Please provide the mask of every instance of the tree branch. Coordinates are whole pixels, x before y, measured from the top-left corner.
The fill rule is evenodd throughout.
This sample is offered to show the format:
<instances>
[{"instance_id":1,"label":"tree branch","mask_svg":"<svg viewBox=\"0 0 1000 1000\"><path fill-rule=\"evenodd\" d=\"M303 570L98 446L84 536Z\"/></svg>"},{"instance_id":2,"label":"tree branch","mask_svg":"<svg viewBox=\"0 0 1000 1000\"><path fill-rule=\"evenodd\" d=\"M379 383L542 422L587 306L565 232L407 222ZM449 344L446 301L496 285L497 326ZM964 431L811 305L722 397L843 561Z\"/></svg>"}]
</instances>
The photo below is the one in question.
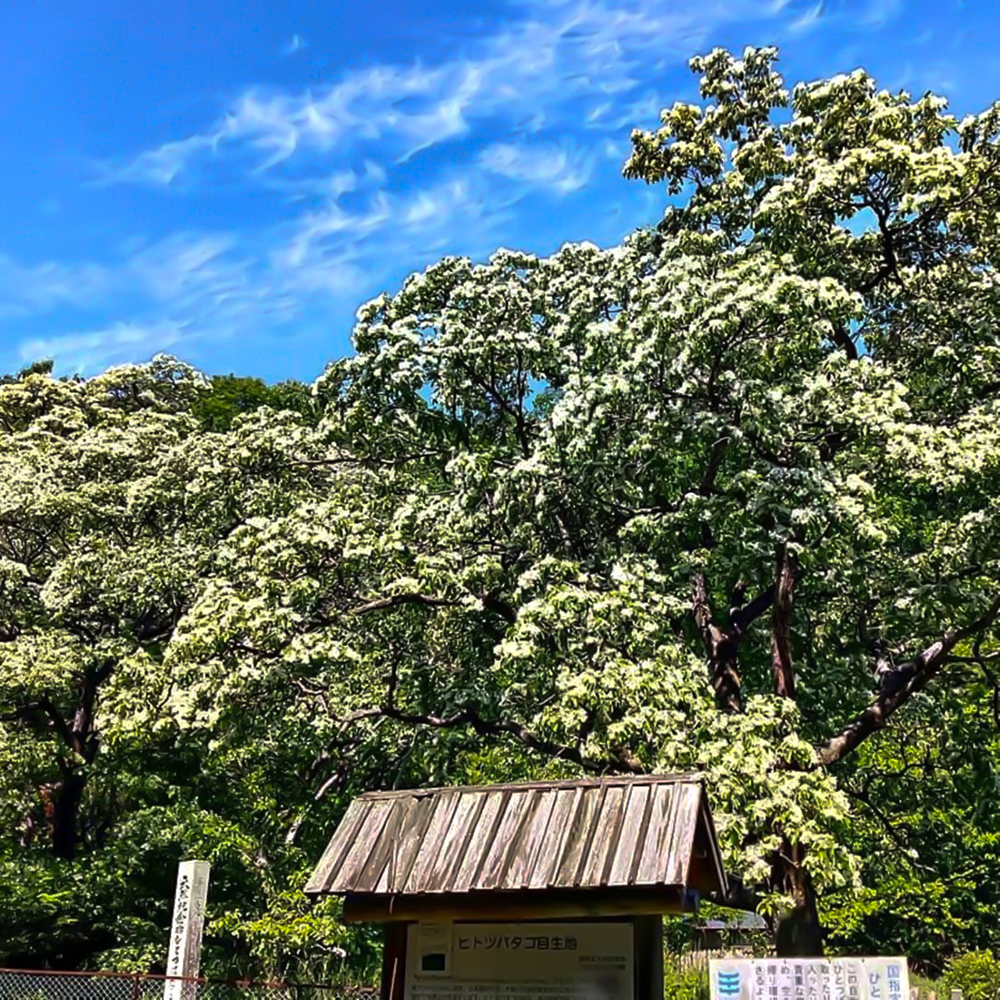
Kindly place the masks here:
<instances>
[{"instance_id":1,"label":"tree branch","mask_svg":"<svg viewBox=\"0 0 1000 1000\"><path fill-rule=\"evenodd\" d=\"M386 696L382 705L352 712L341 720L344 724L368 718L386 718L409 725L441 729L471 728L477 735L487 737L510 736L528 748L554 758L570 761L585 770L595 773L646 773L643 765L624 750L619 750L615 756L602 760L593 760L583 755L581 749L551 741L539 736L520 723L509 720L492 720L483 718L476 709L468 707L446 716L408 712L396 707L398 672L394 661L389 674L385 679L387 684Z\"/></svg>"},{"instance_id":2,"label":"tree branch","mask_svg":"<svg viewBox=\"0 0 1000 1000\"><path fill-rule=\"evenodd\" d=\"M777 696L795 700L795 677L791 644L791 624L796 567L796 560L786 544L781 544L777 556L775 597L772 619L771 649L774 690Z\"/></svg>"},{"instance_id":3,"label":"tree branch","mask_svg":"<svg viewBox=\"0 0 1000 1000\"><path fill-rule=\"evenodd\" d=\"M342 455L320 459L308 459L295 456L291 456L291 461L296 465L315 468L322 467L333 467L349 465L362 466L389 467L405 463L423 460L448 457L449 452L442 450L426 450L426 451L403 454L389 457L377 457L373 455Z\"/></svg>"},{"instance_id":4,"label":"tree branch","mask_svg":"<svg viewBox=\"0 0 1000 1000\"><path fill-rule=\"evenodd\" d=\"M483 594L480 599L484 609L492 611L502 617L510 624L515 624L517 620L517 614L514 608L509 604L501 600L493 593Z\"/></svg>"},{"instance_id":5,"label":"tree branch","mask_svg":"<svg viewBox=\"0 0 1000 1000\"><path fill-rule=\"evenodd\" d=\"M737 714L742 711L741 680L737 667L737 657L738 647L746 628L766 607L772 598L761 595L744 608L731 608L729 626L723 629L714 621L704 572L698 571L692 580L692 609L696 624L704 642L712 676L712 684L717 705L721 710L730 714Z\"/></svg>"},{"instance_id":6,"label":"tree branch","mask_svg":"<svg viewBox=\"0 0 1000 1000\"><path fill-rule=\"evenodd\" d=\"M713 444L708 463L699 487L699 493L703 496L709 496L713 492L715 482L731 438L727 436L717 439Z\"/></svg>"},{"instance_id":7,"label":"tree branch","mask_svg":"<svg viewBox=\"0 0 1000 1000\"><path fill-rule=\"evenodd\" d=\"M960 642L984 630L994 623L1000 614L1000 595L979 619L962 628L948 631L941 638L912 659L899 665L884 675L881 689L874 702L862 712L839 734L818 750L818 762L820 766L828 766L842 759L873 733L882 728L893 714L934 677L954 647Z\"/></svg>"},{"instance_id":8,"label":"tree branch","mask_svg":"<svg viewBox=\"0 0 1000 1000\"><path fill-rule=\"evenodd\" d=\"M910 846L894 827L889 819L872 801L867 792L859 791L845 785L843 787L846 794L866 806L882 827L889 838L897 849L899 855L916 870L921 870L937 879L941 879L941 874L928 866L916 862L909 853Z\"/></svg>"},{"instance_id":9,"label":"tree branch","mask_svg":"<svg viewBox=\"0 0 1000 1000\"><path fill-rule=\"evenodd\" d=\"M775 599L776 585L772 584L746 605L732 609L730 617L733 626L737 633L738 638L742 638L747 628L771 606Z\"/></svg>"},{"instance_id":10,"label":"tree branch","mask_svg":"<svg viewBox=\"0 0 1000 1000\"><path fill-rule=\"evenodd\" d=\"M32 716L40 711L44 711L45 707L41 701L34 701L20 706L12 711L5 713L0 713L0 723L10 723L26 721L30 720Z\"/></svg>"},{"instance_id":11,"label":"tree branch","mask_svg":"<svg viewBox=\"0 0 1000 1000\"><path fill-rule=\"evenodd\" d=\"M344 751L356 744L356 741L340 748L340 766L324 780L312 795L310 805L320 802L332 790L342 791L344 784L351 773L351 756ZM302 808L286 832L284 844L291 846L296 843L303 825L309 813L309 805ZM331 758L329 752L324 750L317 756L309 770L307 780L314 778L321 765Z\"/></svg>"},{"instance_id":12,"label":"tree branch","mask_svg":"<svg viewBox=\"0 0 1000 1000\"><path fill-rule=\"evenodd\" d=\"M506 720L490 720L484 718L471 708L463 709L447 716L439 716L427 713L413 713L404 711L391 704L351 712L343 721L348 722L369 718L386 718L409 725L441 729L471 728L477 735L487 737L510 736L525 746L553 758L567 760L592 773L645 773L645 769L640 762L623 751L615 758L593 760L583 755L579 749L542 738L520 723Z\"/></svg>"},{"instance_id":13,"label":"tree branch","mask_svg":"<svg viewBox=\"0 0 1000 1000\"><path fill-rule=\"evenodd\" d=\"M711 652L712 641L711 630L713 626L713 616L707 592L705 573L700 571L695 574L692 584L692 608L696 625L701 633L707 652Z\"/></svg>"},{"instance_id":14,"label":"tree branch","mask_svg":"<svg viewBox=\"0 0 1000 1000\"><path fill-rule=\"evenodd\" d=\"M42 696L38 701L39 705L47 715L56 731L65 744L67 748L75 752L78 751L78 742L75 738L66 719L47 696Z\"/></svg>"},{"instance_id":15,"label":"tree branch","mask_svg":"<svg viewBox=\"0 0 1000 1000\"><path fill-rule=\"evenodd\" d=\"M448 599L435 597L418 593L402 593L383 598L375 599L347 611L348 614L357 616L380 610L395 608L407 604L413 604L431 607L452 607L457 606L459 602Z\"/></svg>"},{"instance_id":16,"label":"tree branch","mask_svg":"<svg viewBox=\"0 0 1000 1000\"><path fill-rule=\"evenodd\" d=\"M461 601L409 592L375 599L348 610L347 614L358 616L381 610L391 609L409 604L419 605L433 608L450 607L460 607ZM511 605L503 601L494 593L485 593L477 596L484 610L490 611L505 619L509 624L514 624L517 619L516 611Z\"/></svg>"},{"instance_id":17,"label":"tree branch","mask_svg":"<svg viewBox=\"0 0 1000 1000\"><path fill-rule=\"evenodd\" d=\"M858 360L859 355L856 343L841 322L834 322L832 325L832 334L831 338L834 344L843 350L849 360L854 361Z\"/></svg>"}]
</instances>

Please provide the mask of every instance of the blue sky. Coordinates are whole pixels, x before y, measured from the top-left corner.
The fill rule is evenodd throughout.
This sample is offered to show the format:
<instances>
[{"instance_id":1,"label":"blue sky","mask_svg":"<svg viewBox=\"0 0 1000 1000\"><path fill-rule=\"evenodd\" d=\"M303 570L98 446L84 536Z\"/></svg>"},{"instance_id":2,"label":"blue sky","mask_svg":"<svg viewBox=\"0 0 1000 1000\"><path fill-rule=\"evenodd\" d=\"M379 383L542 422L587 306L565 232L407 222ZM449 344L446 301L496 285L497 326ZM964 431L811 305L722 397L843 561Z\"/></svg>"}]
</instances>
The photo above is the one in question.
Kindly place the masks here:
<instances>
[{"instance_id":1,"label":"blue sky","mask_svg":"<svg viewBox=\"0 0 1000 1000\"><path fill-rule=\"evenodd\" d=\"M556 0L407 3L389 1L268 4L262 0L38 1L10 5L0 37L0 270L0 373L41 357L55 357L58 373L93 372L167 350L209 371L312 380L328 359L348 354L354 313L361 303L447 253L483 259L499 245L548 254L569 239L611 245L636 226L657 221L665 203L662 190L620 178L631 127L655 127L660 107L698 96L686 59L717 46L780 45L782 73L790 84L864 66L885 88L944 94L959 117L1000 97L1000 16L986 0Z\"/></svg>"}]
</instances>

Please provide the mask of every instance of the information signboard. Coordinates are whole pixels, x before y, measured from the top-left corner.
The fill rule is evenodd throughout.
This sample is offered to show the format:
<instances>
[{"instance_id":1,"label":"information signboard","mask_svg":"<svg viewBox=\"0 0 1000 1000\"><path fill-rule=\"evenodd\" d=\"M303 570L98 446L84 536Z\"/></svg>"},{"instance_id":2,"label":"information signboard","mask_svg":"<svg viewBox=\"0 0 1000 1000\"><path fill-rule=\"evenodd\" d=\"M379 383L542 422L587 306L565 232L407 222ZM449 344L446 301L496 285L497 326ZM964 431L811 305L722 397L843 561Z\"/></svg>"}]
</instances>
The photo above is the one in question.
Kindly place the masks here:
<instances>
[{"instance_id":1,"label":"information signboard","mask_svg":"<svg viewBox=\"0 0 1000 1000\"><path fill-rule=\"evenodd\" d=\"M710 983L712 1000L909 1000L907 960L902 957L799 959L766 958L762 959L711 959L710 964Z\"/></svg>"},{"instance_id":2,"label":"information signboard","mask_svg":"<svg viewBox=\"0 0 1000 1000\"><path fill-rule=\"evenodd\" d=\"M634 1000L633 925L625 922L581 923L500 923L412 924L408 929L404 1000L599 1000Z\"/></svg>"}]
</instances>

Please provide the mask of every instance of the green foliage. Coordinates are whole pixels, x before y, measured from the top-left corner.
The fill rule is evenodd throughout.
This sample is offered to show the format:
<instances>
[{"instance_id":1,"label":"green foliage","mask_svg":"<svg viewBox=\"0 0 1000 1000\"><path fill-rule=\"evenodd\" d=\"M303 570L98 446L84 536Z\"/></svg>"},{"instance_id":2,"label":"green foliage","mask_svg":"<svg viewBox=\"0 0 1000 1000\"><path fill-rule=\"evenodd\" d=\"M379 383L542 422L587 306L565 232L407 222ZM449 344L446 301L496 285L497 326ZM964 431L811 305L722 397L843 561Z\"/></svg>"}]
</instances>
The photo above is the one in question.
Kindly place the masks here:
<instances>
[{"instance_id":1,"label":"green foliage","mask_svg":"<svg viewBox=\"0 0 1000 1000\"><path fill-rule=\"evenodd\" d=\"M931 979L924 976L917 972L911 966L908 977L911 991L917 990L917 1000L929 1000L929 994L934 994L935 997L942 996L943 985L937 980Z\"/></svg>"},{"instance_id":2,"label":"green foliage","mask_svg":"<svg viewBox=\"0 0 1000 1000\"><path fill-rule=\"evenodd\" d=\"M977 951L960 955L950 962L944 976L943 982L948 990L962 990L963 1000L996 1000L1000 995L1000 961L990 951Z\"/></svg>"},{"instance_id":3,"label":"green foliage","mask_svg":"<svg viewBox=\"0 0 1000 1000\"><path fill-rule=\"evenodd\" d=\"M708 1000L710 994L709 979L706 968L686 963L680 957L667 954L664 959L664 1000Z\"/></svg>"},{"instance_id":4,"label":"green foliage","mask_svg":"<svg viewBox=\"0 0 1000 1000\"><path fill-rule=\"evenodd\" d=\"M853 833L863 862L864 888L859 898L847 902L843 912L831 909L831 924L845 928L836 944L849 952L866 952L887 940L915 964L940 975L945 958L955 949L989 948L995 940L996 916L1000 907L1000 827L992 803L1000 770L1000 736L993 713L991 689L983 686L981 670L971 665L955 664L942 676L942 689L935 701L915 705L895 727L870 739L860 750L842 782L859 810Z\"/></svg>"},{"instance_id":5,"label":"green foliage","mask_svg":"<svg viewBox=\"0 0 1000 1000\"><path fill-rule=\"evenodd\" d=\"M23 380L31 375L51 375L55 362L51 359L44 359L35 362L18 371L16 374L5 374L0 377L0 385L11 385Z\"/></svg>"},{"instance_id":6,"label":"green foliage","mask_svg":"<svg viewBox=\"0 0 1000 1000\"><path fill-rule=\"evenodd\" d=\"M234 420L239 416L266 406L278 411L291 411L310 421L314 420L316 409L310 387L295 381L285 381L270 385L257 378L243 377L231 374L211 377L209 390L202 394L193 407L193 414L206 429L219 432L229 430Z\"/></svg>"}]
</instances>

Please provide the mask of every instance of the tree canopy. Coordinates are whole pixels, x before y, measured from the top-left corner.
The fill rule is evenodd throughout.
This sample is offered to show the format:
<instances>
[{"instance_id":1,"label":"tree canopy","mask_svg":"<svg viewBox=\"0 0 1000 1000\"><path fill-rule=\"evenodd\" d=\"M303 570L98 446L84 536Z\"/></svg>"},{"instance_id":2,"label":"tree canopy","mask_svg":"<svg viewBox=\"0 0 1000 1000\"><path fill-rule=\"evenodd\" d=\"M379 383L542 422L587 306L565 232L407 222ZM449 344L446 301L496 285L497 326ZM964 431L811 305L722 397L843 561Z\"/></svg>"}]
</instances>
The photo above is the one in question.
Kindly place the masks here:
<instances>
[{"instance_id":1,"label":"tree canopy","mask_svg":"<svg viewBox=\"0 0 1000 1000\"><path fill-rule=\"evenodd\" d=\"M217 860L209 933L251 968L281 969L305 954L369 961L370 943L337 923L335 902L308 907L299 889L348 796L368 788L595 772L704 771L739 903L768 915L782 953L838 948L906 951L933 968L956 950L988 946L1000 928L998 782L1000 562L1000 484L998 234L1000 104L958 123L941 98L884 92L862 71L785 90L773 49L747 49L740 60L720 49L693 61L705 106L674 104L655 131L635 131L625 176L665 185L671 201L662 222L610 248L570 243L548 258L500 249L484 264L448 257L359 309L352 356L330 364L311 390L205 378L168 357L65 383L38 369L0 386L0 805L9 831L0 858L11 893L0 905L9 953L135 964L163 954L169 877L159 860L197 849ZM99 912L104 938L82 935L88 907Z\"/></svg>"}]
</instances>

